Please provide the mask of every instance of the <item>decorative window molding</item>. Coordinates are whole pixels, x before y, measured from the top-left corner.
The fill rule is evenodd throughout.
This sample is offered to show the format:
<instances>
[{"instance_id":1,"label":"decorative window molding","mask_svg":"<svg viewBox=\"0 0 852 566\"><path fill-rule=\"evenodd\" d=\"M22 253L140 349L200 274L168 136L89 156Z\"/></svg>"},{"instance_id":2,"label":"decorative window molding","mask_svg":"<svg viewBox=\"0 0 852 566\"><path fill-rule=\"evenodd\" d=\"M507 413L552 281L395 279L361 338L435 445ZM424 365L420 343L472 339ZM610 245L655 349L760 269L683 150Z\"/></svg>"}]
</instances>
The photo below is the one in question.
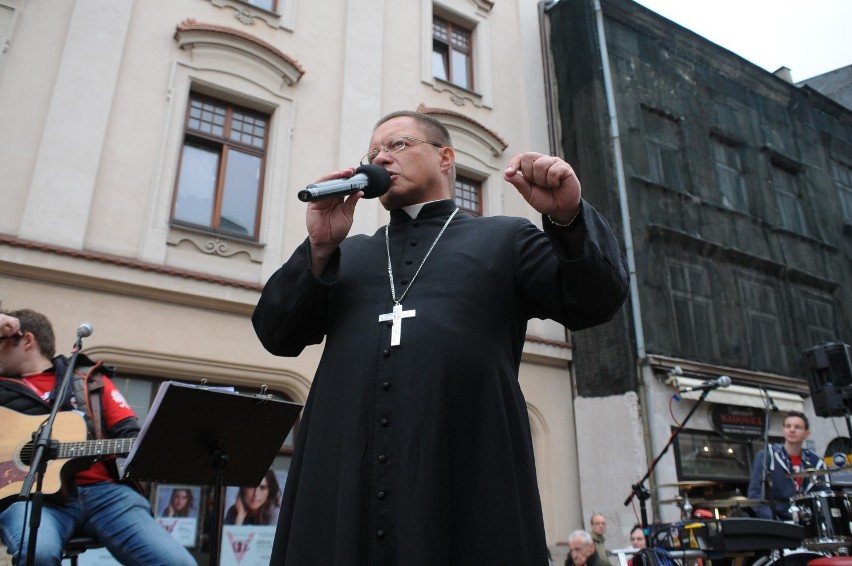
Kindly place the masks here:
<instances>
[{"instance_id":1,"label":"decorative window molding","mask_svg":"<svg viewBox=\"0 0 852 566\"><path fill-rule=\"evenodd\" d=\"M420 104L417 111L431 116L439 120L450 132L456 157L457 174L479 183L480 213L485 216L502 214L502 199L500 194L502 177L491 183L493 176L501 174L503 169L502 155L508 145L499 134L476 121L455 111L430 107Z\"/></svg>"},{"instance_id":2,"label":"decorative window molding","mask_svg":"<svg viewBox=\"0 0 852 566\"><path fill-rule=\"evenodd\" d=\"M262 190L259 222L254 242L238 236L218 234L171 222L173 197L181 163L180 158L186 137L185 122L191 93L205 95L269 116L266 160L263 170L264 187L277 187L285 185L289 176L293 126L295 115L294 89L304 71L297 62L246 32L220 26L209 26L189 21L178 26L174 40L183 49L176 49L168 87L168 109L160 128L160 152L152 179L151 196L146 213L147 228L140 244L140 255L145 261L252 281L265 281L280 262L286 227L279 215L291 205L283 191Z\"/></svg>"},{"instance_id":3,"label":"decorative window molding","mask_svg":"<svg viewBox=\"0 0 852 566\"><path fill-rule=\"evenodd\" d=\"M455 111L438 108L428 107L422 104L417 109L418 112L429 114L441 121L450 130L462 131L474 137L478 143L494 157L502 155L503 151L508 147L508 143L497 133L481 124L475 120Z\"/></svg>"},{"instance_id":4,"label":"decorative window molding","mask_svg":"<svg viewBox=\"0 0 852 566\"><path fill-rule=\"evenodd\" d=\"M225 9L233 10L235 19L245 25L254 25L259 21L274 29L281 28L292 32L295 28L296 0L277 0L277 12L272 12L240 0L207 0L214 6Z\"/></svg>"},{"instance_id":5,"label":"decorative window molding","mask_svg":"<svg viewBox=\"0 0 852 566\"><path fill-rule=\"evenodd\" d=\"M462 107L470 104L477 107L490 107L493 101L491 44L491 34L489 15L494 3L483 0L442 0L433 4L433 0L421 0L421 21L424 22L421 41L421 80L437 91L446 94L450 102L456 106ZM472 50L470 54L473 71L472 85L476 90L470 90L435 77L433 70L433 23L436 17L470 31Z\"/></svg>"},{"instance_id":6,"label":"decorative window molding","mask_svg":"<svg viewBox=\"0 0 852 566\"><path fill-rule=\"evenodd\" d=\"M297 61L266 42L248 33L235 29L217 25L200 23L192 19L187 19L176 27L175 39L181 49L190 51L202 48L210 48L220 50L236 50L242 55L268 68L279 76L287 86L292 86L300 80L305 71Z\"/></svg>"},{"instance_id":7,"label":"decorative window molding","mask_svg":"<svg viewBox=\"0 0 852 566\"><path fill-rule=\"evenodd\" d=\"M225 258L230 258L241 255L247 258L250 262L260 264L263 259L264 245L258 243L245 241L235 238L182 226L172 225L168 231L166 243L170 246L178 247L185 243L191 244L196 250L207 255Z\"/></svg>"}]
</instances>

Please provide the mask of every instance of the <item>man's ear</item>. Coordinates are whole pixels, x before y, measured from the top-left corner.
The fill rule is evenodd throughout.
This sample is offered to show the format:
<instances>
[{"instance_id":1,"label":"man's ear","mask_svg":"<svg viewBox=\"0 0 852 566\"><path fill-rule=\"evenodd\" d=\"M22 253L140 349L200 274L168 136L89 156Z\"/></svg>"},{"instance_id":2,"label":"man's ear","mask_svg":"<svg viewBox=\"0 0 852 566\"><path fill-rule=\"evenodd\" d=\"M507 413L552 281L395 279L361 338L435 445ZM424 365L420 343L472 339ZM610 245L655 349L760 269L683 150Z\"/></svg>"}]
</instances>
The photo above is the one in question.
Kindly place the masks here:
<instances>
[{"instance_id":1,"label":"man's ear","mask_svg":"<svg viewBox=\"0 0 852 566\"><path fill-rule=\"evenodd\" d=\"M455 161L455 157L454 150L450 147L443 147L439 149L441 156L441 171L444 173L448 172L452 167Z\"/></svg>"}]
</instances>

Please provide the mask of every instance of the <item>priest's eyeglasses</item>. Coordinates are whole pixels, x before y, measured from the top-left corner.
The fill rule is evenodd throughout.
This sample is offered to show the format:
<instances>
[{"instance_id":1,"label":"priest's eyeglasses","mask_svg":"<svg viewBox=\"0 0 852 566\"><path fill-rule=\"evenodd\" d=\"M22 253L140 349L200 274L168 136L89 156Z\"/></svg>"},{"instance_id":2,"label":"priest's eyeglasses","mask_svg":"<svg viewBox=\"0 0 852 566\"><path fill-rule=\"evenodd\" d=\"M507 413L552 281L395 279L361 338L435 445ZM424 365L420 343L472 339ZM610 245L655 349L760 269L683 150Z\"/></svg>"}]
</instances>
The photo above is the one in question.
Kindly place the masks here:
<instances>
[{"instance_id":1,"label":"priest's eyeglasses","mask_svg":"<svg viewBox=\"0 0 852 566\"><path fill-rule=\"evenodd\" d=\"M396 153L401 151L407 147L412 142L420 142L429 144L439 148L444 147L443 145L430 141L409 136L396 136L388 139L386 143L377 148L372 149L361 158L360 165L372 164L381 151L388 153Z\"/></svg>"}]
</instances>

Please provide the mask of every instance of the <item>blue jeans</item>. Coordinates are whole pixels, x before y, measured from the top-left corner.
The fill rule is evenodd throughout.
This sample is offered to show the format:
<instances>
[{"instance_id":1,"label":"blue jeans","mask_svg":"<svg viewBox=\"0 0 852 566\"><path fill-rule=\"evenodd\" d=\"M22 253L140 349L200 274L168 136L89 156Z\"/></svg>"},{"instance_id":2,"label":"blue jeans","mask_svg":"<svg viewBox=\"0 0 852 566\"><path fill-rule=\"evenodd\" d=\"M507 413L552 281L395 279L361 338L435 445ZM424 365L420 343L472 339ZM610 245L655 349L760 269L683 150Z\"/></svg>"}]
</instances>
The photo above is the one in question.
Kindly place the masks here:
<instances>
[{"instance_id":1,"label":"blue jeans","mask_svg":"<svg viewBox=\"0 0 852 566\"><path fill-rule=\"evenodd\" d=\"M90 485L78 486L70 491L67 503L63 506L45 504L38 532L34 565L60 565L63 543L74 534L96 537L124 565L157 566L197 565L195 558L153 519L148 501L138 492L126 485L104 482ZM13 556L13 563L26 564L26 552L29 540L29 524L23 538L22 531L26 502L15 502L0 515L0 536Z\"/></svg>"}]
</instances>

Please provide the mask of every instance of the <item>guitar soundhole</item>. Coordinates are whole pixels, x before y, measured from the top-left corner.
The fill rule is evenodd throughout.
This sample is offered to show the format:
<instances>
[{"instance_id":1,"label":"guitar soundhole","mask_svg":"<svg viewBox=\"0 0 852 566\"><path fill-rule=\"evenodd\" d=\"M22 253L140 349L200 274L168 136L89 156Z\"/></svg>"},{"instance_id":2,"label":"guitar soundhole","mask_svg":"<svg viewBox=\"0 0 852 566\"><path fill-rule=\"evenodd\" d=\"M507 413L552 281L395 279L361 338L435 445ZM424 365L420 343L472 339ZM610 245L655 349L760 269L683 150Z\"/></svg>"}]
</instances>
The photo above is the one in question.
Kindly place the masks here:
<instances>
[{"instance_id":1,"label":"guitar soundhole","mask_svg":"<svg viewBox=\"0 0 852 566\"><path fill-rule=\"evenodd\" d=\"M29 467L31 463L33 454L34 447L34 443L31 441L23 445L19 453L20 461L24 466Z\"/></svg>"}]
</instances>

